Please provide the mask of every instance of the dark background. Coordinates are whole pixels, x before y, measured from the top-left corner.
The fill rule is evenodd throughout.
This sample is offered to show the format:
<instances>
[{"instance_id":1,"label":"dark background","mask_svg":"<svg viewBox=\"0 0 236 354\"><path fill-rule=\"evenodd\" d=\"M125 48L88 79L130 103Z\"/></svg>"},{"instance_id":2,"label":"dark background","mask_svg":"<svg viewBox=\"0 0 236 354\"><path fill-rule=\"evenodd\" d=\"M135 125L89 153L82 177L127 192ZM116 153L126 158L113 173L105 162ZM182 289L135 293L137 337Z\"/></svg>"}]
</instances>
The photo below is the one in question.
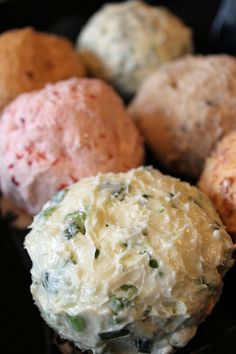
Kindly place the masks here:
<instances>
[{"instance_id":1,"label":"dark background","mask_svg":"<svg viewBox=\"0 0 236 354\"><path fill-rule=\"evenodd\" d=\"M2 5L0 0L0 32L15 27L20 27L30 25L42 30L49 30L56 33L63 34L74 40L81 26L85 23L87 18L100 8L104 1L82 0L46 0L37 1L35 0L10 0L2 3ZM224 51L232 54L236 54L236 0L166 0L162 1L154 0L152 1L145 1L151 4L161 5L166 6L179 16L190 26L194 29L195 42L197 51L207 53Z\"/></svg>"},{"instance_id":2,"label":"dark background","mask_svg":"<svg viewBox=\"0 0 236 354\"><path fill-rule=\"evenodd\" d=\"M10 225L10 218L6 220L0 217L0 235L1 239L0 266L0 282L1 286L0 319L1 323L0 340L0 354L58 354L56 347L51 340L51 332L41 319L37 310L33 303L29 289L30 283L30 262L23 248L24 232L14 231ZM194 36L196 52L203 53L217 53L224 52L236 55L236 0L173 0L171 1L146 1L153 4L166 6L183 19L194 31ZM8 1L0 3L0 32L11 28L31 25L38 29L64 35L74 41L81 27L92 13L105 2L88 0L43 1ZM191 341L189 345L177 353L184 354L236 354L236 348L236 269L234 268L227 274L225 284L224 293L214 312L200 328L196 337Z\"/></svg>"}]
</instances>

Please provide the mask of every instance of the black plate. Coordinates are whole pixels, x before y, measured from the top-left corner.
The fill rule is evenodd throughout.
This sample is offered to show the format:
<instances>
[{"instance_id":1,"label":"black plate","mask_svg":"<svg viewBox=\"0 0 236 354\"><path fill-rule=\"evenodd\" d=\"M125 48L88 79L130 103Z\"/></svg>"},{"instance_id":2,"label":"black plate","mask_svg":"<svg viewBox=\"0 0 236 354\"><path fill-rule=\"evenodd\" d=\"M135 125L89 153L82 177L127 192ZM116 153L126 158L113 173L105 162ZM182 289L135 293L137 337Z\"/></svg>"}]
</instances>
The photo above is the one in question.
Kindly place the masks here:
<instances>
[{"instance_id":1,"label":"black plate","mask_svg":"<svg viewBox=\"0 0 236 354\"><path fill-rule=\"evenodd\" d=\"M29 289L30 285L30 261L23 247L23 242L26 231L19 232L11 227L11 216L3 219L0 214L0 224L1 246L0 256L1 284L1 295L0 310L1 332L0 354L59 354L57 347L52 343L52 332L45 324L41 318L36 307L33 303ZM0 32L12 28L30 25L42 30L64 35L72 40L76 38L78 31L92 13L103 4L103 1L72 1L68 0L62 1L6 1L0 0ZM196 51L204 53L225 52L236 55L236 0L221 1L217 0L200 0L196 1L182 0L171 1L148 1L149 3L167 6L178 15L189 25L194 29ZM177 353L182 354L236 354L236 305L235 301L236 287L236 269L235 267L227 273L223 294L212 314L200 327L194 339L183 349ZM148 153L148 162L155 166L155 162Z\"/></svg>"}]
</instances>

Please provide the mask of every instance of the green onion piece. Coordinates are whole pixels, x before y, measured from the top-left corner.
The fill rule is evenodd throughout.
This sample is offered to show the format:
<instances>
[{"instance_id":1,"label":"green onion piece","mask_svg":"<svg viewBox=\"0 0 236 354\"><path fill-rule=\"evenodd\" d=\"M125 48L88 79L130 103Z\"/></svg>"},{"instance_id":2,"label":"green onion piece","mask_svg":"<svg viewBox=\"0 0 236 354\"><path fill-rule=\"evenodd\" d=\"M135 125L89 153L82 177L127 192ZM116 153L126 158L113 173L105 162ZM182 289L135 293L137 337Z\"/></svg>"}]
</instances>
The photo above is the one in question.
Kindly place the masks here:
<instances>
[{"instance_id":1,"label":"green onion piece","mask_svg":"<svg viewBox=\"0 0 236 354\"><path fill-rule=\"evenodd\" d=\"M50 206L48 207L42 211L42 215L46 218L50 217L55 211L57 208L57 206Z\"/></svg>"},{"instance_id":2,"label":"green onion piece","mask_svg":"<svg viewBox=\"0 0 236 354\"><path fill-rule=\"evenodd\" d=\"M122 329L118 331L103 332L99 334L99 337L102 339L111 339L119 337L123 337L128 335L130 334L129 330L125 329Z\"/></svg>"},{"instance_id":3,"label":"green onion piece","mask_svg":"<svg viewBox=\"0 0 236 354\"><path fill-rule=\"evenodd\" d=\"M78 316L73 316L66 314L67 319L71 326L75 331L81 332L85 330L87 326L85 319L81 316L77 315Z\"/></svg>"},{"instance_id":4,"label":"green onion piece","mask_svg":"<svg viewBox=\"0 0 236 354\"><path fill-rule=\"evenodd\" d=\"M122 311L130 306L132 302L133 301L129 299L124 297L117 297L117 296L113 294L110 298L111 298L113 309L114 307L115 312L118 312Z\"/></svg>"},{"instance_id":5,"label":"green onion piece","mask_svg":"<svg viewBox=\"0 0 236 354\"><path fill-rule=\"evenodd\" d=\"M128 298L130 299L134 297L138 292L138 291L137 287L131 284L125 284L121 286L120 289L124 291L128 292Z\"/></svg>"},{"instance_id":6,"label":"green onion piece","mask_svg":"<svg viewBox=\"0 0 236 354\"><path fill-rule=\"evenodd\" d=\"M85 235L86 231L85 225L84 225L86 218L86 213L83 211L78 211L67 215L66 218L66 227L64 231L64 235L67 239L71 239L73 237L78 233Z\"/></svg>"},{"instance_id":7,"label":"green onion piece","mask_svg":"<svg viewBox=\"0 0 236 354\"><path fill-rule=\"evenodd\" d=\"M56 193L52 199L52 201L58 204L62 201L69 190L67 187L66 189L60 190L57 194Z\"/></svg>"}]
</instances>

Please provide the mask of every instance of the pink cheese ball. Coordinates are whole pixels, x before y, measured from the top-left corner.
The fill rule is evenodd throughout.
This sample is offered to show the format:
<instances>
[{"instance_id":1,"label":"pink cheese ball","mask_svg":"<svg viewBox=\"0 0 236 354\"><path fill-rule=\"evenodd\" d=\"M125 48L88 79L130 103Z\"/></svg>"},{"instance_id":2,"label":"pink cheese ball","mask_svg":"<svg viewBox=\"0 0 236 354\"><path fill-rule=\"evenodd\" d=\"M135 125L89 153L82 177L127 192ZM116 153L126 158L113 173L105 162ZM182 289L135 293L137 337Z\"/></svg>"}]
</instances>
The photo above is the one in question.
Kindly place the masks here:
<instances>
[{"instance_id":1,"label":"pink cheese ball","mask_svg":"<svg viewBox=\"0 0 236 354\"><path fill-rule=\"evenodd\" d=\"M95 175L99 172L113 172L124 171L142 164L144 155L143 143L136 127L129 117L120 98L111 87L99 80L91 79L72 79L51 85L47 85L44 89L18 96L4 111L0 121L0 180L2 193L31 214L39 212L44 203L58 191L86 176Z\"/></svg>"}]
</instances>

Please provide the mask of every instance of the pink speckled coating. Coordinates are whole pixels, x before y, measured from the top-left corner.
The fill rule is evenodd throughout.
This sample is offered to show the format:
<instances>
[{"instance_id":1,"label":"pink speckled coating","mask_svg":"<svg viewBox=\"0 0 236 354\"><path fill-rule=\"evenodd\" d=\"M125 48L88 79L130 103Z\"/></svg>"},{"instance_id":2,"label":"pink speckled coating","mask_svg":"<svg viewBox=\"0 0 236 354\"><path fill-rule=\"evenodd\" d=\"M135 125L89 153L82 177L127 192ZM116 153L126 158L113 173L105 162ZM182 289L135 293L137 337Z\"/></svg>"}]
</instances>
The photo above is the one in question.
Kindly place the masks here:
<instances>
[{"instance_id":1,"label":"pink speckled coating","mask_svg":"<svg viewBox=\"0 0 236 354\"><path fill-rule=\"evenodd\" d=\"M131 168L136 167L142 163L144 154L142 140L134 124L130 119L118 95L106 84L99 80L89 79L71 79L52 85L48 85L42 90L20 95L4 110L0 123L0 176L1 188L4 195L9 198L32 214L38 213L45 202L53 196L55 192L86 176L94 175L100 172L111 172L125 171Z\"/></svg>"}]
</instances>

